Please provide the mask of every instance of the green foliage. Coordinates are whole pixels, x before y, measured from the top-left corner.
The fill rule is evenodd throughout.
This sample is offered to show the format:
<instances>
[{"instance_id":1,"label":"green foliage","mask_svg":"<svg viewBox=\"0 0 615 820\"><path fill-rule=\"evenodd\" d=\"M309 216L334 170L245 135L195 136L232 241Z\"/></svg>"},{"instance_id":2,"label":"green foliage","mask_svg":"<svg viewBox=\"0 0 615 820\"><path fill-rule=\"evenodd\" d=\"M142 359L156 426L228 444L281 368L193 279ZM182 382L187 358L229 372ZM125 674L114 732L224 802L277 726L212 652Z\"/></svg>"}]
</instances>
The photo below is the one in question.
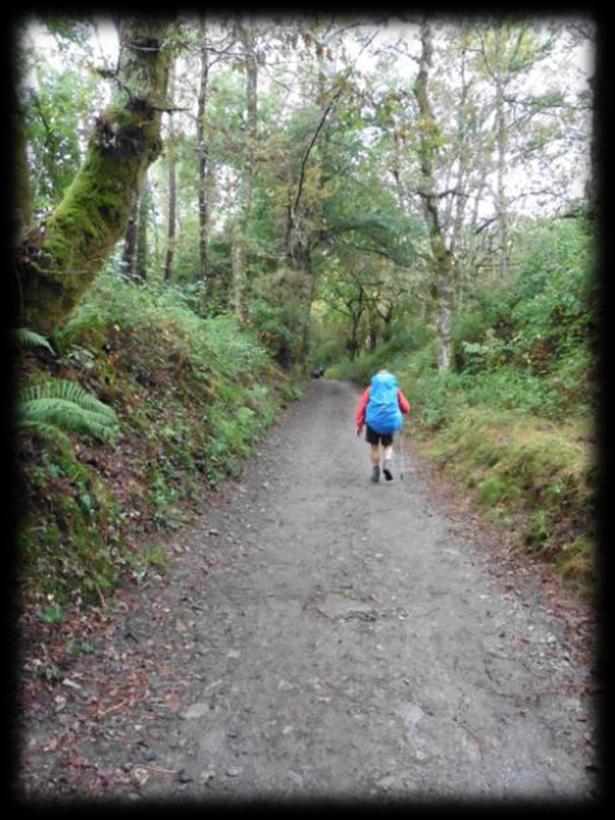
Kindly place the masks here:
<instances>
[{"instance_id":1,"label":"green foliage","mask_svg":"<svg viewBox=\"0 0 615 820\"><path fill-rule=\"evenodd\" d=\"M74 593L86 600L92 599L100 590L108 588L117 582L122 565L122 553L117 538L120 511L103 481L90 466L80 462L73 446L66 436L56 435L45 441L45 449L37 449L23 466L25 512L20 523L19 538L21 565L27 584L39 596L51 596L56 599L52 605L45 604L41 617L49 620L61 616L61 607Z\"/></svg>"},{"instance_id":2,"label":"green foliage","mask_svg":"<svg viewBox=\"0 0 615 820\"><path fill-rule=\"evenodd\" d=\"M164 220L152 219L149 285L140 288L111 275L100 276L52 341L60 355L48 370L73 372L116 408L117 419L65 386L63 395L54 395L45 371L37 394L21 398L19 424L54 437L62 431L98 438L110 453L120 417L136 473L143 477L142 507L116 512L126 530L131 515L167 529L181 521L181 505L204 479L214 486L226 473L237 474L242 456L298 389L272 366L272 357L287 370L311 357L335 375L365 383L384 361L398 374L414 408L412 429L444 437L469 413L558 421L586 419L595 401L592 375L595 293L590 232L579 220L518 220L511 211L513 275L505 281L472 267L479 258L492 262L491 229L456 238L463 268L456 286L460 307L453 328L457 356L453 373L438 373L426 227L409 194L421 185L417 150L421 127L429 131L428 148L443 160L442 179L451 178L441 205L454 218L457 201L456 173L464 173L468 204L494 145L484 101L489 95L482 51L505 85L526 73L552 50L534 24L512 22L498 32L490 25L446 27L435 37L436 52L444 40L453 77L462 51L468 84L463 105L444 74L431 85L434 109L451 114L439 124L417 119L411 91L401 92L394 58L380 58L367 96L345 63L342 37L329 43L339 65L333 86L332 67L308 57L301 65L301 84L290 90L283 70L275 82L258 88L258 127L251 215L244 234L250 292L249 330L230 316L233 205L242 182L246 122L244 65L219 62L211 73L204 123L208 173L209 265L206 293L198 253L196 144L177 119L178 230L173 287L157 287L164 250ZM128 200L106 163L106 152L92 142L80 174L76 174L94 110L101 110L107 88L91 64L90 22L44 16L64 66L33 48L26 71L37 78L22 93L37 211L46 213L66 191L71 195L46 225L45 250L58 257L60 278L76 290L107 259L107 275L120 270L121 248L101 217L114 215L117 226L123 224ZM35 536L58 556L67 541L85 545L93 522L110 513L111 503L98 506L97 494L75 459L54 451L54 461L45 464L39 490L53 482L57 515L46 518ZM543 159L575 118L563 85L526 98L524 124L512 141L516 157ZM178 109L195 103L194 85L183 80L198 77L197 31L186 21L170 40L190 43L177 83ZM504 469L495 475L467 474L486 508L497 508L515 500L516 484ZM491 435L471 425L463 429L471 449L461 454L474 469L495 468L505 458ZM300 173L303 191L293 216L306 271L283 269L288 213L297 193ZM167 209L166 160L153 165L153 212ZM102 587L112 576L104 557L106 529L96 547L101 563L97 575L76 571L82 583ZM21 330L20 348L53 348L43 337ZM137 174L130 179L131 150L126 151L123 180L133 193ZM281 57L297 30L291 25L276 42ZM547 526L536 515L531 537L542 544ZM111 125L126 128L127 111L110 110ZM321 118L334 90L343 90L324 124ZM306 309L315 292L321 309L311 320ZM545 497L560 502L559 484L545 486ZM228 32L210 20L212 41ZM308 339L318 321L317 346L309 353ZM540 469L533 450L526 459L530 472ZM342 361L350 339L356 361ZM548 110L550 126L530 114ZM323 99L320 70L329 75ZM65 568L80 566L72 553ZM70 501L61 495L71 482ZM367 354L367 338L378 347ZM71 438L57 438L68 449Z\"/></svg>"},{"instance_id":3,"label":"green foliage","mask_svg":"<svg viewBox=\"0 0 615 820\"><path fill-rule=\"evenodd\" d=\"M62 56L64 64L59 68L59 61L45 61L34 53L29 55L29 70L36 79L36 86L25 86L22 91L22 103L25 115L25 131L29 146L32 169L31 177L35 209L39 212L49 211L58 201L74 177L82 158L80 139L84 133L84 124L103 103L99 77L85 68L87 57L87 40L93 31L89 23L63 18L47 18L44 25L54 36L54 47Z\"/></svg>"},{"instance_id":4,"label":"green foliage","mask_svg":"<svg viewBox=\"0 0 615 820\"><path fill-rule=\"evenodd\" d=\"M55 353L47 338L38 333L28 328L19 328L13 331L13 335L15 342L19 349L24 350L39 348L41 347L46 349L54 355Z\"/></svg>"},{"instance_id":5,"label":"green foliage","mask_svg":"<svg viewBox=\"0 0 615 820\"><path fill-rule=\"evenodd\" d=\"M456 318L454 330L459 365L463 373L462 385L469 403L487 403L503 409L517 409L554 419L564 419L572 415L581 417L591 410L594 399L592 376L592 351L595 347L596 317L596 286L590 237L582 220L539 222L524 225L518 244L517 272L513 280L498 287L477 289L468 308Z\"/></svg>"},{"instance_id":6,"label":"green foliage","mask_svg":"<svg viewBox=\"0 0 615 820\"><path fill-rule=\"evenodd\" d=\"M111 440L119 434L119 426L116 412L77 384L66 380L54 379L27 384L20 392L17 403L16 420L18 428L24 429L29 428L45 436L60 435L67 432L87 435L103 440Z\"/></svg>"},{"instance_id":7,"label":"green foliage","mask_svg":"<svg viewBox=\"0 0 615 820\"><path fill-rule=\"evenodd\" d=\"M92 655L95 651L95 647L89 640L72 639L67 642L67 652L69 656L76 657L82 654L85 655Z\"/></svg>"},{"instance_id":8,"label":"green foliage","mask_svg":"<svg viewBox=\"0 0 615 820\"><path fill-rule=\"evenodd\" d=\"M590 533L593 495L593 459L587 440L587 426L578 424L548 425L534 417L516 412L498 411L484 406L457 414L437 435L431 438L430 451L437 461L467 486L476 487L478 500L496 519L511 515L524 543L556 555L583 530Z\"/></svg>"},{"instance_id":9,"label":"green foliage","mask_svg":"<svg viewBox=\"0 0 615 820\"><path fill-rule=\"evenodd\" d=\"M359 356L355 361L339 361L327 370L334 377L353 379L364 385L384 361L398 376L414 410L407 425L409 435L426 442L424 451L464 486L473 490L480 509L503 527L514 529L517 545L550 558L581 591L588 592L594 573L592 554L595 534L593 495L596 489L591 423L595 403L593 381L597 298L591 239L587 226L581 220L539 220L522 225L515 240L515 273L506 281L475 287L455 317L453 332L457 353L456 370L438 372L435 327L406 312L406 324L396 323L393 340Z\"/></svg>"},{"instance_id":10,"label":"green foliage","mask_svg":"<svg viewBox=\"0 0 615 820\"><path fill-rule=\"evenodd\" d=\"M432 430L437 430L447 425L463 403L463 397L459 390L459 376L453 372L441 373L433 368L414 378L407 376L402 381L402 386L408 385L409 396L413 405L413 424ZM411 368L410 373L414 372Z\"/></svg>"},{"instance_id":11,"label":"green foliage","mask_svg":"<svg viewBox=\"0 0 615 820\"><path fill-rule=\"evenodd\" d=\"M169 559L163 547L159 546L155 546L146 550L146 558L148 563L155 568L162 570L168 569L169 565Z\"/></svg>"},{"instance_id":12,"label":"green foliage","mask_svg":"<svg viewBox=\"0 0 615 820\"><path fill-rule=\"evenodd\" d=\"M43 623L52 624L57 624L62 622L64 618L64 614L60 605L56 603L53 603L40 610L39 617Z\"/></svg>"},{"instance_id":13,"label":"green foliage","mask_svg":"<svg viewBox=\"0 0 615 820\"><path fill-rule=\"evenodd\" d=\"M287 371L296 365L303 366L305 339L310 327L310 320L307 314L309 280L305 273L282 268L273 274L260 277L254 286L252 298L249 305L250 321L261 342L273 356L278 364Z\"/></svg>"},{"instance_id":14,"label":"green foliage","mask_svg":"<svg viewBox=\"0 0 615 820\"><path fill-rule=\"evenodd\" d=\"M252 323L259 337L279 363L284 366L297 359L301 341L297 331L299 325L298 320L297 309L292 306L277 305L265 299L256 297L251 300L249 309Z\"/></svg>"},{"instance_id":15,"label":"green foliage","mask_svg":"<svg viewBox=\"0 0 615 820\"><path fill-rule=\"evenodd\" d=\"M91 27L93 20L87 13L82 20L63 16L58 16L54 13L49 13L43 12L38 15L40 20L45 26L50 33L56 37L56 44L60 50L64 51L70 48L71 44L75 44L84 45L91 34Z\"/></svg>"},{"instance_id":16,"label":"green foliage","mask_svg":"<svg viewBox=\"0 0 615 820\"><path fill-rule=\"evenodd\" d=\"M148 533L173 530L185 524L200 506L203 490L214 487L227 475L239 475L242 459L276 417L280 407L297 396L295 388L272 364L271 359L253 331L241 329L231 315L202 319L190 308L193 299L181 289L136 285L107 274L99 278L68 323L56 332L53 342L60 355L54 366L88 379L113 406L113 410L71 381L49 379L41 362L36 383L24 389L22 403L40 426L45 418L69 431L83 431L104 436L101 444L91 444L93 452L106 454L83 464L71 439L56 432L37 447L24 469L30 510L19 540L30 576L42 592L56 595L59 601L77 593L87 600L118 583L123 576L143 584L166 565L159 548L146 545L134 553L134 535L144 539ZM108 459L123 470L114 480L100 467ZM109 432L121 422L123 436L117 447ZM43 402L34 413L29 402Z\"/></svg>"}]
</instances>

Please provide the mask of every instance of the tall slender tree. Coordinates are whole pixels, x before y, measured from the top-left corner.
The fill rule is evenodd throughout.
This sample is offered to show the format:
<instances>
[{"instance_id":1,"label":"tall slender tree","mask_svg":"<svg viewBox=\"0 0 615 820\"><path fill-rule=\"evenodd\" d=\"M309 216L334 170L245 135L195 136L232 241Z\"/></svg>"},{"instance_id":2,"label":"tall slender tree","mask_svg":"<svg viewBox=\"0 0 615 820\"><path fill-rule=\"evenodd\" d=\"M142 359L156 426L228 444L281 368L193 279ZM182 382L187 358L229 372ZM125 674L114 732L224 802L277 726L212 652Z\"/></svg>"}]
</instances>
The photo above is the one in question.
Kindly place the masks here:
<instances>
[{"instance_id":1,"label":"tall slender tree","mask_svg":"<svg viewBox=\"0 0 615 820\"><path fill-rule=\"evenodd\" d=\"M424 18L420 28L421 51L418 75L414 87L419 113L418 131L419 135L419 155L421 176L419 192L421 199L430 242L432 275L432 290L435 306L438 341L438 370L449 371L453 357L452 327L453 307L453 259L442 229L440 209L440 196L436 188L435 162L440 146L441 130L435 119L430 98L429 76L433 57L432 30L429 22Z\"/></svg>"},{"instance_id":2,"label":"tall slender tree","mask_svg":"<svg viewBox=\"0 0 615 820\"><path fill-rule=\"evenodd\" d=\"M138 192L134 192L133 201L133 206L130 213L124 239L124 245L121 264L122 272L125 277L130 279L134 278L135 268L139 211L139 201Z\"/></svg>"},{"instance_id":3,"label":"tall slender tree","mask_svg":"<svg viewBox=\"0 0 615 820\"><path fill-rule=\"evenodd\" d=\"M136 246L135 271L135 280L144 282L147 278L148 252L148 228L151 194L147 174L144 179L139 199L138 214L138 224Z\"/></svg>"},{"instance_id":4,"label":"tall slender tree","mask_svg":"<svg viewBox=\"0 0 615 820\"><path fill-rule=\"evenodd\" d=\"M200 280L202 285L203 299L203 308L205 307L208 282L209 267L208 250L209 228L208 177L209 164L208 159L208 148L205 137L205 124L209 86L209 57L207 39L207 22L205 14L201 13L199 21L199 36L200 76L196 125L196 145L198 160L198 202L199 224L199 250Z\"/></svg>"},{"instance_id":5,"label":"tall slender tree","mask_svg":"<svg viewBox=\"0 0 615 820\"><path fill-rule=\"evenodd\" d=\"M256 28L248 19L241 19L237 25L238 39L242 46L245 75L245 127L242 156L243 160L240 176L238 203L238 213L234 223L232 245L233 303L237 317L242 324L247 321L248 282L247 275L248 238L252 205L255 166L257 131L257 101L258 68L256 48Z\"/></svg>"},{"instance_id":6,"label":"tall slender tree","mask_svg":"<svg viewBox=\"0 0 615 820\"><path fill-rule=\"evenodd\" d=\"M167 247L166 251L163 277L165 282L169 282L172 278L174 257L177 214L177 179L175 126L173 112L169 110L168 117L168 138L167 149L168 171L168 205L167 228ZM172 101L175 97L174 78L174 69L171 65L169 80L169 95Z\"/></svg>"}]
</instances>

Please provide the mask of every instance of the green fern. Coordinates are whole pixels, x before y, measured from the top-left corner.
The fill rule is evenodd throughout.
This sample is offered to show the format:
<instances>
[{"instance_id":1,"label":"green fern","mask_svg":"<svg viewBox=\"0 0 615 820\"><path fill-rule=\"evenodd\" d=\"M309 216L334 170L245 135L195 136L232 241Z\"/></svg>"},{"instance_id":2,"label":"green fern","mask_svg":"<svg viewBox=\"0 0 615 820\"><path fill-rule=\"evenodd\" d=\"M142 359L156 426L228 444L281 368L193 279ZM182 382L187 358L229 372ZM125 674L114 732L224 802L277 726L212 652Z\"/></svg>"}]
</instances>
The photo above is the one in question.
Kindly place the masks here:
<instances>
[{"instance_id":1,"label":"green fern","mask_svg":"<svg viewBox=\"0 0 615 820\"><path fill-rule=\"evenodd\" d=\"M47 437L69 432L80 434L87 434L105 441L113 440L119 431L119 423L115 411L77 384L66 380L53 379L27 385L18 397L16 419L18 428L30 428Z\"/></svg>"},{"instance_id":2,"label":"green fern","mask_svg":"<svg viewBox=\"0 0 615 820\"><path fill-rule=\"evenodd\" d=\"M19 348L23 349L37 347L46 347L51 353L55 355L55 352L47 339L43 336L27 328L18 328L13 331L14 338Z\"/></svg>"}]
</instances>

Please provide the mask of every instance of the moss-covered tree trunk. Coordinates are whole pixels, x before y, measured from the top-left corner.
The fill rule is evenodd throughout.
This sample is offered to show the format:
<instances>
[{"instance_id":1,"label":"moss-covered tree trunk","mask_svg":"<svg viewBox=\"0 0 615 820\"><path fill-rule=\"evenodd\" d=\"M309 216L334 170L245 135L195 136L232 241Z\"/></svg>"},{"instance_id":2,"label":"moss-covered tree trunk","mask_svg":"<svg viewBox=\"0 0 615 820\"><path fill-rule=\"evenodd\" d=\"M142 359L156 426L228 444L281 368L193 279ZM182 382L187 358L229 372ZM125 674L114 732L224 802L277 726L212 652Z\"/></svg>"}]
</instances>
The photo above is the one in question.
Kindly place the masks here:
<instances>
[{"instance_id":1,"label":"moss-covered tree trunk","mask_svg":"<svg viewBox=\"0 0 615 820\"><path fill-rule=\"evenodd\" d=\"M506 189L507 185L507 166L506 159L509 152L509 126L507 121L506 108L507 83L505 61L512 59L505 55L505 38L502 27L498 25L495 31L496 45L494 77L496 94L495 99L495 125L497 148L497 175L496 208L499 243L498 251L501 275L506 278L510 269L509 248L510 222L509 207Z\"/></svg>"},{"instance_id":2,"label":"moss-covered tree trunk","mask_svg":"<svg viewBox=\"0 0 615 820\"><path fill-rule=\"evenodd\" d=\"M202 294L201 307L205 311L207 307L209 282L209 259L208 254L210 213L208 195L208 177L211 171L205 136L205 126L209 89L209 59L207 37L207 23L205 15L201 12L199 33L200 43L200 64L201 68L196 127L196 140L198 159L198 201L199 223L199 247L200 279L202 283Z\"/></svg>"},{"instance_id":3,"label":"moss-covered tree trunk","mask_svg":"<svg viewBox=\"0 0 615 820\"><path fill-rule=\"evenodd\" d=\"M163 276L164 281L168 282L172 279L176 240L177 214L177 161L175 125L172 112L168 114L168 135L166 152L168 164L168 203L167 226L167 246ZM173 67L171 67L169 75L169 95L172 100L175 96L175 88Z\"/></svg>"},{"instance_id":4,"label":"moss-covered tree trunk","mask_svg":"<svg viewBox=\"0 0 615 820\"><path fill-rule=\"evenodd\" d=\"M248 235L252 206L255 171L257 135L257 98L258 70L256 48L256 34L250 24L239 23L237 29L243 49L246 77L245 93L246 107L246 127L243 154L243 164L238 195L239 211L234 224L232 243L233 302L237 318L241 324L246 324L248 319L249 284L248 279Z\"/></svg>"},{"instance_id":5,"label":"moss-covered tree trunk","mask_svg":"<svg viewBox=\"0 0 615 820\"><path fill-rule=\"evenodd\" d=\"M432 293L435 307L438 342L438 369L442 372L448 371L453 360L452 322L453 314L453 287L454 267L452 254L446 244L439 211L439 198L436 191L435 170L435 162L441 139L441 131L435 120L428 92L429 71L431 67L433 51L430 26L426 21L421 26L421 40L422 46L418 76L414 88L419 110L419 153L421 172L421 183L420 192L430 241L433 272L432 277Z\"/></svg>"},{"instance_id":6,"label":"moss-covered tree trunk","mask_svg":"<svg viewBox=\"0 0 615 820\"><path fill-rule=\"evenodd\" d=\"M120 59L115 91L110 105L96 121L83 164L57 207L45 224L30 231L17 253L17 268L23 295L22 324L48 334L67 318L97 275L117 242L126 230L135 194L141 187L146 170L161 152L160 123L161 113L168 105L166 98L170 59L170 50L165 42L170 20L142 15L138 17L126 17L119 23Z\"/></svg>"}]
</instances>

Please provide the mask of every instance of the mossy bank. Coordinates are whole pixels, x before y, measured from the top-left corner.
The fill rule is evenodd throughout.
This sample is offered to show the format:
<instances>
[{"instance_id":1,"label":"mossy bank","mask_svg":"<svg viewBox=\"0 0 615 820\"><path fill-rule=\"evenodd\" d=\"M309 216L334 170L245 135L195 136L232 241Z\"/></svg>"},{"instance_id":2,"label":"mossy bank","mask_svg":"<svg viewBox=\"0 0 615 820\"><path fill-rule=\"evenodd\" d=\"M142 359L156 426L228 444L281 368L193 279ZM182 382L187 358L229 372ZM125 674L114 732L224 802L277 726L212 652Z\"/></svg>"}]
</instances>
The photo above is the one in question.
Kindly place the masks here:
<instances>
[{"instance_id":1,"label":"mossy bank","mask_svg":"<svg viewBox=\"0 0 615 820\"><path fill-rule=\"evenodd\" d=\"M20 427L17 437L17 461L25 504L18 531L20 576L28 599L37 602L42 618L61 617L62 607L72 602L98 600L120 582L137 583L163 569L166 562L165 542L201 508L203 499L226 476L239 474L243 459L289 401L298 396L301 389L275 366L269 353L252 333L240 329L231 317L199 319L176 290L131 285L108 275L100 278L71 320L50 339L54 354L44 346L28 347L20 356L20 384L51 385L59 380L72 381L115 412L118 427L107 437L72 429L55 431L41 424ZM60 428L62 406L55 402Z\"/></svg>"},{"instance_id":2,"label":"mossy bank","mask_svg":"<svg viewBox=\"0 0 615 820\"><path fill-rule=\"evenodd\" d=\"M510 535L513 546L527 556L536 555L553 563L579 595L591 595L600 579L596 561L597 524L596 503L601 482L597 454L600 365L598 331L600 294L591 220L577 219L536 219L519 226L514 245L515 264L507 276L500 275L487 284L478 283L458 303L452 328L455 356L448 369L438 367L438 335L435 316L413 305L390 326L387 341L346 362L331 332L320 348L329 374L367 384L376 369L385 362L398 376L414 407L408 437L426 458L437 463L462 491L473 495L478 510Z\"/></svg>"},{"instance_id":3,"label":"mossy bank","mask_svg":"<svg viewBox=\"0 0 615 820\"><path fill-rule=\"evenodd\" d=\"M415 452L438 467L452 480L459 493L470 493L475 511L506 535L513 550L550 563L561 575L566 587L581 598L591 598L597 590L596 546L598 531L596 504L599 474L595 439L596 433L591 418L549 419L507 402L501 394L499 404L493 393L488 404L455 374L439 375L432 370L422 368L420 358L402 354L389 357L390 367L400 378L401 387L412 402L413 412L406 426L406 438ZM355 378L362 385L368 384L372 371L380 365L379 357L366 357L352 367L332 368L329 373Z\"/></svg>"}]
</instances>

